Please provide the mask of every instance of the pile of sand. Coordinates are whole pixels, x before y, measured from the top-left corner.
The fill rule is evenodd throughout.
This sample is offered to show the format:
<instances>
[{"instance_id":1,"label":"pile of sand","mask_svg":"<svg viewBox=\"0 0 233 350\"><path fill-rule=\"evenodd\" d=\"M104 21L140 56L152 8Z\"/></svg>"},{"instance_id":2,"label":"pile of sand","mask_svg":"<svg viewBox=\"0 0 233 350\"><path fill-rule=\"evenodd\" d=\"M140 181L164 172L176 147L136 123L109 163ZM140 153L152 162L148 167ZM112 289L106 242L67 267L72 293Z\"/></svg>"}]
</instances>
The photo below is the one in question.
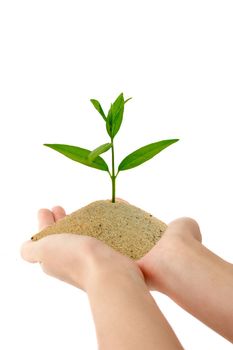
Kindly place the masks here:
<instances>
[{"instance_id":1,"label":"pile of sand","mask_svg":"<svg viewBox=\"0 0 233 350\"><path fill-rule=\"evenodd\" d=\"M51 234L60 233L69 233L92 236L104 242L116 250L134 259L138 259L145 255L157 242L167 227L167 225L150 214L126 202L120 201L113 203L109 200L98 200L76 211L36 234L30 239L37 240Z\"/></svg>"}]
</instances>

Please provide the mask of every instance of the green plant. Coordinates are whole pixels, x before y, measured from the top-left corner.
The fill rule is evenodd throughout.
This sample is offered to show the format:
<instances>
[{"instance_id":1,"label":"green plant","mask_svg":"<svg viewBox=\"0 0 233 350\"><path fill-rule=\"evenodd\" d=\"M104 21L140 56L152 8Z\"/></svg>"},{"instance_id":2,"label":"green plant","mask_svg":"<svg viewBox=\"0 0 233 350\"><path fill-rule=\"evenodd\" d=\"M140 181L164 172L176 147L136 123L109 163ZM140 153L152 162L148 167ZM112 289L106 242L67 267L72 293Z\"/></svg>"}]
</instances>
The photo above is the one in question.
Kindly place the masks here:
<instances>
[{"instance_id":1,"label":"green plant","mask_svg":"<svg viewBox=\"0 0 233 350\"><path fill-rule=\"evenodd\" d=\"M92 151L80 147L61 144L45 144L43 145L53 149L73 160L93 168L108 172L112 182L112 202L115 203L116 185L116 179L120 171L131 169L147 161L167 147L179 140L180 139L174 139L164 140L149 144L138 149L124 158L119 165L117 174L115 170L114 149L114 139L120 128L122 123L125 105L131 98L125 100L122 92L111 105L107 115L106 116L98 100L92 99L90 100L95 108L101 115L106 125L107 132L110 138L110 142L101 145ZM108 166L104 159L99 155L106 152L111 149L112 159L112 173L110 173Z\"/></svg>"}]
</instances>

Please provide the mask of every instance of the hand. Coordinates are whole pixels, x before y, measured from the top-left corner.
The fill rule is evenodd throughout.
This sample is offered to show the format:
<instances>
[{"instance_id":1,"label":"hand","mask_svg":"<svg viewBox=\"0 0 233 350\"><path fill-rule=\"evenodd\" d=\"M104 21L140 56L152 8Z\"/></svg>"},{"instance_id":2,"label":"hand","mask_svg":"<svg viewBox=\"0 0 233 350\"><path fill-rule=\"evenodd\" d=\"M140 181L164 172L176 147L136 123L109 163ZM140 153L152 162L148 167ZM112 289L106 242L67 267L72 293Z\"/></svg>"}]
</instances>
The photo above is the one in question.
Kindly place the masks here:
<instances>
[{"instance_id":1,"label":"hand","mask_svg":"<svg viewBox=\"0 0 233 350\"><path fill-rule=\"evenodd\" d=\"M27 241L22 245L21 252L22 258L31 263L40 262L42 268L45 273L75 286L83 290L87 291L94 281L101 273L105 273L111 269L112 273L117 272L132 275L134 278L144 282L143 274L133 260L117 252L110 247L98 240L91 237L65 233L63 234L53 234L45 237L37 241ZM40 209L38 213L39 227L40 230L63 218L66 214L63 208L59 207L54 207L51 211L47 209Z\"/></svg>"},{"instance_id":2,"label":"hand","mask_svg":"<svg viewBox=\"0 0 233 350\"><path fill-rule=\"evenodd\" d=\"M162 237L152 249L143 257L137 261L137 263L144 275L145 280L150 290L157 290L163 292L164 288L163 281L167 277L163 275L163 266L166 265L174 263L169 260L169 254L171 251L175 253L175 255L182 254L186 251L186 247L189 246L191 247L193 243L198 242L199 244L202 240L202 236L198 225L196 221L192 219L187 217L183 217L175 220L170 223L167 228Z\"/></svg>"},{"instance_id":3,"label":"hand","mask_svg":"<svg viewBox=\"0 0 233 350\"><path fill-rule=\"evenodd\" d=\"M201 244L202 239L199 227L195 220L188 218L180 218L170 223L162 238L158 242L149 253L137 261L138 265L143 273L148 287L159 291L166 295L186 311L223 336L233 343L233 307L232 303L233 287L233 265L211 252L208 248Z\"/></svg>"},{"instance_id":4,"label":"hand","mask_svg":"<svg viewBox=\"0 0 233 350\"><path fill-rule=\"evenodd\" d=\"M166 262L167 265L167 252L171 250L179 252L186 247L182 246L182 242L188 245L192 245L193 241L202 242L202 236L199 227L197 223L194 219L185 217L174 220L170 223L167 228L162 237L152 249L144 256L140 259L136 261L137 265L141 270L144 276L146 284L150 290L156 290L163 291L163 266ZM128 202L120 198L116 198L119 200L128 203Z\"/></svg>"}]
</instances>

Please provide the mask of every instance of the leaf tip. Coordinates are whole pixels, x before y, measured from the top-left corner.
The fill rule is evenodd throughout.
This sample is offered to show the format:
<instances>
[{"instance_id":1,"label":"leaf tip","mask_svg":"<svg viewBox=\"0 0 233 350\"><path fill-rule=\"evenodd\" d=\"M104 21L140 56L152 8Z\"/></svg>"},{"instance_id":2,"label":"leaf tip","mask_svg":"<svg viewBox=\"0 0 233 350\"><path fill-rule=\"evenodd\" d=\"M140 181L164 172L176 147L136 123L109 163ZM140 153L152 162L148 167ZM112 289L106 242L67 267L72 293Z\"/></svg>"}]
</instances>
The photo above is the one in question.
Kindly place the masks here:
<instances>
[{"instance_id":1,"label":"leaf tip","mask_svg":"<svg viewBox=\"0 0 233 350\"><path fill-rule=\"evenodd\" d=\"M123 102L126 103L133 98L131 97L127 99Z\"/></svg>"}]
</instances>

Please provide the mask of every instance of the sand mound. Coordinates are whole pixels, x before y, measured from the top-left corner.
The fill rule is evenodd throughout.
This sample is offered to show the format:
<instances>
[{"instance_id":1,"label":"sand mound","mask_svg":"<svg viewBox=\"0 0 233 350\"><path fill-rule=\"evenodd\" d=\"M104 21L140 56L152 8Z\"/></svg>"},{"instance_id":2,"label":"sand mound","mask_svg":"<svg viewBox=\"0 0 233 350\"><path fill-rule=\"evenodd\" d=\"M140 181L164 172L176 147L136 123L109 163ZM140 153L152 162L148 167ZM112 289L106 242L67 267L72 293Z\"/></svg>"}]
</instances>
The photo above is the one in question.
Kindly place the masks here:
<instances>
[{"instance_id":1,"label":"sand mound","mask_svg":"<svg viewBox=\"0 0 233 350\"><path fill-rule=\"evenodd\" d=\"M116 250L134 259L138 259L145 255L156 243L161 237L167 226L167 225L150 214L128 203L121 201L113 203L109 200L98 200L76 211L60 220L56 223L44 229L32 237L32 240L37 240L51 234L60 233L69 233L92 236L104 242Z\"/></svg>"}]
</instances>

